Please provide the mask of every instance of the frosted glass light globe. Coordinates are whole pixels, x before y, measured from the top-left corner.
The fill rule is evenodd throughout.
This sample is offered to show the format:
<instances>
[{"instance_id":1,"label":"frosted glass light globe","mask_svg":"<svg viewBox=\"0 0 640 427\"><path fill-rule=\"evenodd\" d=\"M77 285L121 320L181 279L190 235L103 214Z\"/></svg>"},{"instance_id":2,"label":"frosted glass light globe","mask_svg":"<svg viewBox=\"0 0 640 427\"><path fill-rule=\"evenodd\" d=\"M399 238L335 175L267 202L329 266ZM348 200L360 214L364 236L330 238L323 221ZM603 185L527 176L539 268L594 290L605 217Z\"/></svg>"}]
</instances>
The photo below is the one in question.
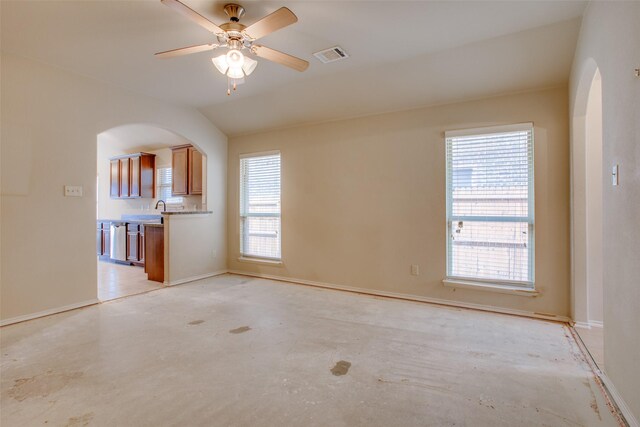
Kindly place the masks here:
<instances>
[{"instance_id":1,"label":"frosted glass light globe","mask_svg":"<svg viewBox=\"0 0 640 427\"><path fill-rule=\"evenodd\" d=\"M226 55L227 62L229 67L232 68L241 68L244 63L244 56L240 51L236 49L231 49Z\"/></svg>"}]
</instances>

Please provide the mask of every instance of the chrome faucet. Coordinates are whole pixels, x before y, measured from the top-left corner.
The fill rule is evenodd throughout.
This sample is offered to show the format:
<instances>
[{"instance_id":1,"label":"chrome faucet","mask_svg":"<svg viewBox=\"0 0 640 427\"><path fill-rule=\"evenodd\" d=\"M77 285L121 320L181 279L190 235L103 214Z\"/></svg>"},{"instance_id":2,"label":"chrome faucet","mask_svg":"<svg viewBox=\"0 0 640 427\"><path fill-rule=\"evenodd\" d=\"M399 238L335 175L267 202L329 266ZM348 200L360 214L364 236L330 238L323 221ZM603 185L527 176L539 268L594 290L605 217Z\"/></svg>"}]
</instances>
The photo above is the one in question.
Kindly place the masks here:
<instances>
[{"instance_id":1,"label":"chrome faucet","mask_svg":"<svg viewBox=\"0 0 640 427\"><path fill-rule=\"evenodd\" d=\"M155 206L156 211L157 210L160 203L164 204L163 205L163 212L166 212L166 202L162 200L158 200Z\"/></svg>"}]
</instances>

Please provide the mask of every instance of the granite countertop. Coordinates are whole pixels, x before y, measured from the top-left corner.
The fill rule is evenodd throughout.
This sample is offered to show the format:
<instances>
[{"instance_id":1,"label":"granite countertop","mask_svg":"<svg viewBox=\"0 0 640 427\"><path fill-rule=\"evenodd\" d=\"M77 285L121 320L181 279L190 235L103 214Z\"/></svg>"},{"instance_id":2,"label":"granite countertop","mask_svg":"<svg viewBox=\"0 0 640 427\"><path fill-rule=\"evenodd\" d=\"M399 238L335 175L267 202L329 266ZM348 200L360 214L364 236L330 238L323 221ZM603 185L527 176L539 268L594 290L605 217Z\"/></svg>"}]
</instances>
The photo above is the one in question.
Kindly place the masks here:
<instances>
[{"instance_id":1,"label":"granite countertop","mask_svg":"<svg viewBox=\"0 0 640 427\"><path fill-rule=\"evenodd\" d=\"M214 212L210 211L169 211L165 212L162 212L162 215L181 215L200 214L211 214Z\"/></svg>"}]
</instances>

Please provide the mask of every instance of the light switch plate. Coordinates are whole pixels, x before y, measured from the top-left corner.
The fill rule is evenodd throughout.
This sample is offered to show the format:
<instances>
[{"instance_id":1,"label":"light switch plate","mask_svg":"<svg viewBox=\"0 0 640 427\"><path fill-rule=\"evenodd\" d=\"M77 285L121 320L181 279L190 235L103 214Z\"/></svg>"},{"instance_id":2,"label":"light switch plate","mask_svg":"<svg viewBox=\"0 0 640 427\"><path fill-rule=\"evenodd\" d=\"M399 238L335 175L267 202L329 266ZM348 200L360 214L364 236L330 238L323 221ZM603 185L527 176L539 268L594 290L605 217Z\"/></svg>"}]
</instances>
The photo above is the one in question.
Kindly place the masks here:
<instances>
[{"instance_id":1,"label":"light switch plate","mask_svg":"<svg viewBox=\"0 0 640 427\"><path fill-rule=\"evenodd\" d=\"M612 186L618 186L619 180L619 169L617 164L612 167Z\"/></svg>"},{"instance_id":2,"label":"light switch plate","mask_svg":"<svg viewBox=\"0 0 640 427\"><path fill-rule=\"evenodd\" d=\"M64 188L64 193L65 197L82 197L83 195L83 190L82 186L73 186L65 185Z\"/></svg>"}]
</instances>

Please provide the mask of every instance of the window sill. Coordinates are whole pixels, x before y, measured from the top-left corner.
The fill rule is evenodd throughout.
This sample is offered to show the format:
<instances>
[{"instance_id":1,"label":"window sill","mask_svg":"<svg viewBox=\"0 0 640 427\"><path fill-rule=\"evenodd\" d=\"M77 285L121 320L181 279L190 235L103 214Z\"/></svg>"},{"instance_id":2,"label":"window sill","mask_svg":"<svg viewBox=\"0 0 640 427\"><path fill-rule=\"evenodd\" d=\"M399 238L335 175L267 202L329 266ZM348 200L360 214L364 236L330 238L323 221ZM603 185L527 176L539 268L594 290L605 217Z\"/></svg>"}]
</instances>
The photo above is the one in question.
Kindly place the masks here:
<instances>
[{"instance_id":1,"label":"window sill","mask_svg":"<svg viewBox=\"0 0 640 427\"><path fill-rule=\"evenodd\" d=\"M521 287L483 282L468 281L456 279L443 279L443 283L445 287L468 289L481 291L485 291L529 297L537 297L540 293L534 289L529 289Z\"/></svg>"},{"instance_id":2,"label":"window sill","mask_svg":"<svg viewBox=\"0 0 640 427\"><path fill-rule=\"evenodd\" d=\"M280 260L272 260L256 258L244 257L240 256L238 259L239 262L244 262L249 263L266 265L275 266L282 266L283 262Z\"/></svg>"}]
</instances>

